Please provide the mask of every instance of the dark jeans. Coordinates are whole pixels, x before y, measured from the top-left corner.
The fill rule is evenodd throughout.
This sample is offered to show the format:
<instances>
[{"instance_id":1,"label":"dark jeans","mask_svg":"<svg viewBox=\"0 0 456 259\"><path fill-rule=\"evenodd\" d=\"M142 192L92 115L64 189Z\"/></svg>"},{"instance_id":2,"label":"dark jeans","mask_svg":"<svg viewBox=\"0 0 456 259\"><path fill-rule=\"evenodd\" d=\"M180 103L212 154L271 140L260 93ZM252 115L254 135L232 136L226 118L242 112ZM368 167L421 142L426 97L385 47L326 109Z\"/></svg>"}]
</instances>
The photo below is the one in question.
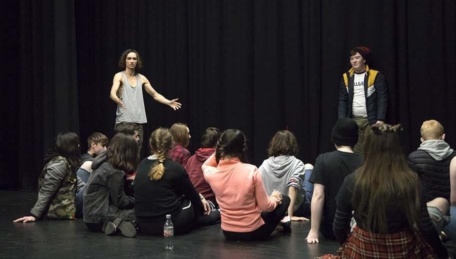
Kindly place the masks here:
<instances>
[{"instance_id":1,"label":"dark jeans","mask_svg":"<svg viewBox=\"0 0 456 259\"><path fill-rule=\"evenodd\" d=\"M231 240L263 240L267 239L286 214L288 207L290 203L290 198L284 195L281 204L276 207L272 212L264 212L260 214L265 224L255 230L251 232L245 232L241 233L237 232L223 231L226 239Z\"/></svg>"},{"instance_id":2,"label":"dark jeans","mask_svg":"<svg viewBox=\"0 0 456 259\"><path fill-rule=\"evenodd\" d=\"M76 194L75 201L76 210L76 214L75 217L78 218L82 218L83 216L83 194L85 187L84 185Z\"/></svg>"},{"instance_id":3,"label":"dark jeans","mask_svg":"<svg viewBox=\"0 0 456 259\"><path fill-rule=\"evenodd\" d=\"M311 216L311 207L309 203L306 203L306 201L304 201L299 208L295 211L294 211L293 215L296 216L310 218Z\"/></svg>"},{"instance_id":4,"label":"dark jeans","mask_svg":"<svg viewBox=\"0 0 456 259\"><path fill-rule=\"evenodd\" d=\"M108 217L104 217L104 218L99 220L99 223L91 223L85 222L87 228L91 231L97 232L101 231L105 231L104 230L103 226L107 223L109 222L113 222L115 219L120 218L124 221L128 221L132 223L132 224L136 226L137 225L136 220L135 214L133 209L125 209L123 210L118 210L116 214Z\"/></svg>"},{"instance_id":5,"label":"dark jeans","mask_svg":"<svg viewBox=\"0 0 456 259\"><path fill-rule=\"evenodd\" d=\"M306 206L310 206L312 197L313 195L314 184L310 182L309 181L311 174L312 176L313 169L305 169L304 182L303 180L302 187L303 191L304 189L305 195L305 199L304 203L309 204Z\"/></svg>"},{"instance_id":6,"label":"dark jeans","mask_svg":"<svg viewBox=\"0 0 456 259\"><path fill-rule=\"evenodd\" d=\"M83 214L83 194L85 187L85 186L79 190L80 191L76 193L76 218L82 218ZM84 183L87 183L90 173L84 169L80 168L77 171L77 177L81 179Z\"/></svg>"}]
</instances>

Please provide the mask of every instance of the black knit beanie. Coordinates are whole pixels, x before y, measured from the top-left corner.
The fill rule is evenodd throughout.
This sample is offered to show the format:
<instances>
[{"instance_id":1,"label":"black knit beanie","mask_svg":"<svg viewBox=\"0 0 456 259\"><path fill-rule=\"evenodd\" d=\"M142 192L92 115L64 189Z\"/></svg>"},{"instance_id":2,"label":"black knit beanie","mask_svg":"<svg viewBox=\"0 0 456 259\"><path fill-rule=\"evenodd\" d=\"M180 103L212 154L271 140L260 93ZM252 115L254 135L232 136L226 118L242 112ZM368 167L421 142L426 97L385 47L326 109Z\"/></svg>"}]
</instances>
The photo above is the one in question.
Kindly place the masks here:
<instances>
[{"instance_id":1,"label":"black knit beanie","mask_svg":"<svg viewBox=\"0 0 456 259\"><path fill-rule=\"evenodd\" d=\"M333 143L339 146L355 146L358 140L358 127L355 121L351 119L345 118L340 118L336 123L332 130L331 139Z\"/></svg>"}]
</instances>

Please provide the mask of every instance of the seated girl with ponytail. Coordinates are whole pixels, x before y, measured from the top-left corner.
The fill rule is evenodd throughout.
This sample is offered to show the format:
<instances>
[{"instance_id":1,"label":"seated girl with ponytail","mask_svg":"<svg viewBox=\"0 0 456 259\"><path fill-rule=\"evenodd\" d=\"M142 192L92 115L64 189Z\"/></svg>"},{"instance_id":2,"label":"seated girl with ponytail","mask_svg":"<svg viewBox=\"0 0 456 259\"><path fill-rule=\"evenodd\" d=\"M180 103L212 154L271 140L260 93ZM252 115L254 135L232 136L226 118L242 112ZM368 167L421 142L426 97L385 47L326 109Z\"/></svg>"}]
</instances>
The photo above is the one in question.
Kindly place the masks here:
<instances>
[{"instance_id":1,"label":"seated girl with ponytail","mask_svg":"<svg viewBox=\"0 0 456 259\"><path fill-rule=\"evenodd\" d=\"M262 180L261 173L255 165L247 163L247 141L246 137L242 131L235 129L229 129L223 132L217 144L215 153L204 163L202 167L205 179L210 185L215 194L222 213L221 226L226 239L238 241L241 240L262 240L267 239L276 228L285 215L290 203L290 197L281 194L279 191L274 191L268 196ZM291 232L289 222L279 227L286 233Z\"/></svg>"},{"instance_id":2,"label":"seated girl with ponytail","mask_svg":"<svg viewBox=\"0 0 456 259\"><path fill-rule=\"evenodd\" d=\"M178 163L166 157L173 144L173 137L167 128L157 128L150 136L149 143L151 151L151 155L143 160L138 167L134 188L135 197L136 201L135 206L135 212L139 228L142 233L158 235L163 235L163 226L166 220L166 214L171 214L174 227L174 234L179 235L188 233L193 229L200 226L214 224L220 220L220 212L209 205L202 195L198 194L194 188L185 169Z\"/></svg>"}]
</instances>

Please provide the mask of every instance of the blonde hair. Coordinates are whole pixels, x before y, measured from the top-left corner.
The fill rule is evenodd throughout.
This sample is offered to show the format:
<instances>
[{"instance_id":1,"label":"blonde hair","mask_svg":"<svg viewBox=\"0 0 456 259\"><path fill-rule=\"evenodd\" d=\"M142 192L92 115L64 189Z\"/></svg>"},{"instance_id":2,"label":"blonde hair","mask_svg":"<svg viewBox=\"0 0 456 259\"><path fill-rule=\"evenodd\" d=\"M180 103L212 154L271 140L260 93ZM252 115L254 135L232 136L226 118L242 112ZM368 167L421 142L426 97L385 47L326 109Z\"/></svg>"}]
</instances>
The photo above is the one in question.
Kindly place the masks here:
<instances>
[{"instance_id":1,"label":"blonde hair","mask_svg":"<svg viewBox=\"0 0 456 259\"><path fill-rule=\"evenodd\" d=\"M171 134L173 137L175 143L178 144L182 145L183 147L187 147L189 144L190 139L189 136L189 130L187 125L183 123L174 123L169 130Z\"/></svg>"},{"instance_id":2,"label":"blonde hair","mask_svg":"<svg viewBox=\"0 0 456 259\"><path fill-rule=\"evenodd\" d=\"M152 166L148 174L150 180L155 181L160 180L163 176L165 169L163 162L165 161L168 151L172 148L173 142L173 138L168 128L159 128L151 133L149 140L150 149L152 154L157 154L158 158L157 162Z\"/></svg>"},{"instance_id":3,"label":"blonde hair","mask_svg":"<svg viewBox=\"0 0 456 259\"><path fill-rule=\"evenodd\" d=\"M426 120L428 121L424 121L421 127L420 132L421 136L424 140L441 139L444 133L444 127L436 120Z\"/></svg>"}]
</instances>

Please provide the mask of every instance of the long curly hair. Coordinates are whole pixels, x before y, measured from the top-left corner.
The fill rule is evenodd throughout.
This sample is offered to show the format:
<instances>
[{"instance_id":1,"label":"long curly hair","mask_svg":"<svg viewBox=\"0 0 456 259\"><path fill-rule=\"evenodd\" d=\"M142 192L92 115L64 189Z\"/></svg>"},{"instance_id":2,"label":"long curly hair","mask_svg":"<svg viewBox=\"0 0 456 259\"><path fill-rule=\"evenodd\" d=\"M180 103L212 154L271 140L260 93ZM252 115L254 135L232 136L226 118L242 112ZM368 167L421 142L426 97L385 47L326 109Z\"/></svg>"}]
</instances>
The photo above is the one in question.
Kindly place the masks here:
<instances>
[{"instance_id":1,"label":"long curly hair","mask_svg":"<svg viewBox=\"0 0 456 259\"><path fill-rule=\"evenodd\" d=\"M142 67L143 66L141 56L140 56L138 51L134 49L126 49L121 55L119 59L118 65L121 69L125 69L126 67L126 59L128 54L133 52L134 53L136 54L137 58L137 64L135 70L136 72L139 71Z\"/></svg>"}]
</instances>

